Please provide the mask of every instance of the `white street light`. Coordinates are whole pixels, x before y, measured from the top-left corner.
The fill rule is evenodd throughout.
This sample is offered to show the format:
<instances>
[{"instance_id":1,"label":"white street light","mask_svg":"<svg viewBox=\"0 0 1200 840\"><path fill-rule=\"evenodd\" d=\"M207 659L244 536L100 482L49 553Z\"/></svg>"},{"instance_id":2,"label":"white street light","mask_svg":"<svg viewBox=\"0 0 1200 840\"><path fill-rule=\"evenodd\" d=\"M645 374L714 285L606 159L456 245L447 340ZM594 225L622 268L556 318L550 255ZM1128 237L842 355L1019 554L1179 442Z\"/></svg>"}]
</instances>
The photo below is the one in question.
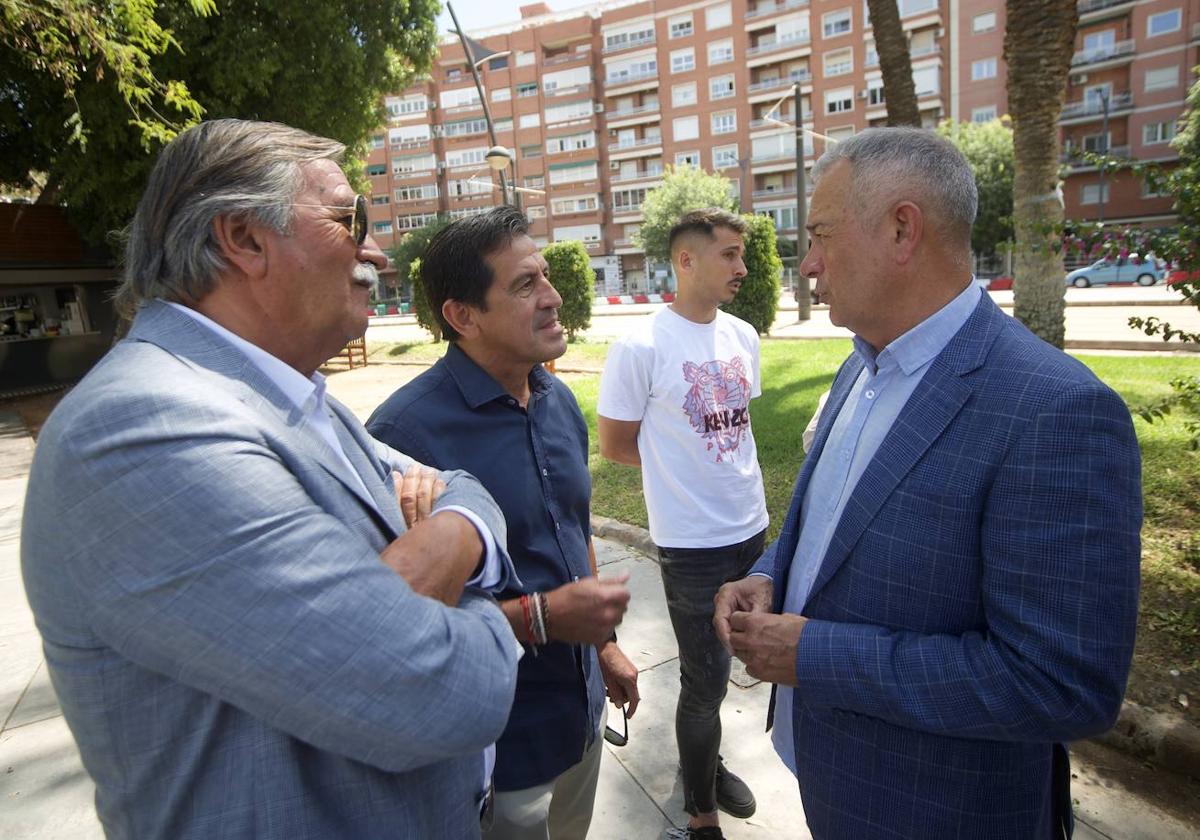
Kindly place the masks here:
<instances>
[{"instance_id":1,"label":"white street light","mask_svg":"<svg viewBox=\"0 0 1200 840\"><path fill-rule=\"evenodd\" d=\"M503 170L511 163L512 159L511 155L505 147L499 145L495 145L490 148L485 155L485 159L492 170L499 172Z\"/></svg>"}]
</instances>

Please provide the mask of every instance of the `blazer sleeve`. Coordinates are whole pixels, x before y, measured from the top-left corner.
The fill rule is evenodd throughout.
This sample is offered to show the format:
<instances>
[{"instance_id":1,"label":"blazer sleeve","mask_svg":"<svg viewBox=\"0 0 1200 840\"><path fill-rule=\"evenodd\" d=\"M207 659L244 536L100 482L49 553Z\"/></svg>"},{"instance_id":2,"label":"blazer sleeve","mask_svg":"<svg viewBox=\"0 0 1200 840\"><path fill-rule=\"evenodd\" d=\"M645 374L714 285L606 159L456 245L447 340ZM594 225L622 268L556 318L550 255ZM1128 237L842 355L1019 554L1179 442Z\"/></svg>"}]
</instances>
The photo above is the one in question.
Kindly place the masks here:
<instances>
[{"instance_id":1,"label":"blazer sleeve","mask_svg":"<svg viewBox=\"0 0 1200 840\"><path fill-rule=\"evenodd\" d=\"M507 621L491 599L469 590L455 609L414 593L403 579L382 564L365 531L330 499L317 500L315 491L337 493L274 450L248 413L202 403L183 406L112 406L92 412L58 441L54 486L70 485L78 532L61 564L79 591L88 593L89 625L103 642L134 663L217 697L314 746L389 771L402 771L482 749L501 735L514 694L517 653ZM447 481L482 509L494 504L460 475Z\"/></svg>"},{"instance_id":2,"label":"blazer sleeve","mask_svg":"<svg viewBox=\"0 0 1200 840\"><path fill-rule=\"evenodd\" d=\"M978 561L982 567L982 601L987 631L950 635L927 635L864 624L809 621L802 632L797 657L798 693L806 704L866 714L913 729L947 735L1013 741L1070 741L1105 731L1115 722L1123 694L1134 642L1139 586L1141 503L1140 454L1128 410L1117 394L1097 383L1064 390L1045 406L1006 454L983 506Z\"/></svg>"}]
</instances>

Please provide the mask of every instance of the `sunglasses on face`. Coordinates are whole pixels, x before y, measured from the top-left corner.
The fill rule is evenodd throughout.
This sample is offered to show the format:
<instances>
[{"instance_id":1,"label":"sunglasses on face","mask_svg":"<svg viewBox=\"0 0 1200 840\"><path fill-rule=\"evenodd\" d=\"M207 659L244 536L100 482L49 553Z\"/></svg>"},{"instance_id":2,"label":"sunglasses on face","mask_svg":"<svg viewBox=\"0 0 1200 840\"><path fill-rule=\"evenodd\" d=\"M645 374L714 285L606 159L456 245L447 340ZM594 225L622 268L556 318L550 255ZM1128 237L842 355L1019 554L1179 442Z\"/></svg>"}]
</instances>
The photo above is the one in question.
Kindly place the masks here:
<instances>
[{"instance_id":1,"label":"sunglasses on face","mask_svg":"<svg viewBox=\"0 0 1200 840\"><path fill-rule=\"evenodd\" d=\"M294 204L293 207L313 207L334 210L352 211L351 215L343 217L339 221L346 226L359 247L364 243L367 232L368 221L367 214L367 198L359 193L354 200L354 204L345 206L312 204Z\"/></svg>"}]
</instances>

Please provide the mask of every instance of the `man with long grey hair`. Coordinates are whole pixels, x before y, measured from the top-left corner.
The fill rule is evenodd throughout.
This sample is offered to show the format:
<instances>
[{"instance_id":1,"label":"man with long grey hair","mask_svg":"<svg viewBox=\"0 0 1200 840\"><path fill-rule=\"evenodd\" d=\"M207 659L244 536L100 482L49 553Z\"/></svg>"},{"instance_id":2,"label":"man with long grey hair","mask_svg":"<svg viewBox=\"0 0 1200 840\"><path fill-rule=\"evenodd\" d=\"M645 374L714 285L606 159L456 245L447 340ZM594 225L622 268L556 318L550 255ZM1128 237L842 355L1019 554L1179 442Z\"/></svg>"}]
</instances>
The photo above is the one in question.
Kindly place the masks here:
<instances>
[{"instance_id":1,"label":"man with long grey hair","mask_svg":"<svg viewBox=\"0 0 1200 840\"><path fill-rule=\"evenodd\" d=\"M23 574L55 689L96 789L97 812L110 838L477 837L487 803L488 747L503 730L514 691L518 650L503 614L488 593L511 576L502 516L489 495L465 472L435 472L372 440L346 408L326 396L318 366L365 330L368 292L387 260L366 232L365 198L356 196L338 165L342 144L278 124L218 120L191 127L162 150L130 227L119 304L134 316L130 332L60 404L42 430L29 481L22 540Z\"/></svg>"},{"instance_id":2,"label":"man with long grey hair","mask_svg":"<svg viewBox=\"0 0 1200 840\"><path fill-rule=\"evenodd\" d=\"M798 778L808 825L816 839L1062 838L1073 830L1067 742L1105 731L1117 717L1132 652L1138 598L1141 508L1139 452L1128 410L1085 366L1037 338L1001 310L972 283L969 242L978 197L969 164L949 142L926 130L869 129L829 150L817 164L808 227L813 244L801 267L812 278L833 322L854 331L854 349L835 379L779 537L747 577L722 587L716 602L716 632L753 675L775 684L772 736L777 753Z\"/></svg>"}]
</instances>

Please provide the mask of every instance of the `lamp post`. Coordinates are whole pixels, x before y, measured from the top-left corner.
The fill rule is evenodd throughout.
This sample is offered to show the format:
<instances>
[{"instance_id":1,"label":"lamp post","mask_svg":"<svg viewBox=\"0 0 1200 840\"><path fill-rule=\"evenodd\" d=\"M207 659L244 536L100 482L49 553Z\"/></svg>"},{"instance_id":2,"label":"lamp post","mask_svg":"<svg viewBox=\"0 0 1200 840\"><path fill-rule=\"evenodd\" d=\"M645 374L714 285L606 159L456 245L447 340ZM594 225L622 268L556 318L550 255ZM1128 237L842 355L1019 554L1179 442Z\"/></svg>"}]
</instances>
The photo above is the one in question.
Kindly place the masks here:
<instances>
[{"instance_id":1,"label":"lamp post","mask_svg":"<svg viewBox=\"0 0 1200 840\"><path fill-rule=\"evenodd\" d=\"M504 171L512 161L511 153L504 147L499 145L493 145L485 155L485 159L491 169L499 175L502 194L502 201L506 204L510 202L505 180ZM519 209L518 194L514 183L512 193L512 205Z\"/></svg>"},{"instance_id":2,"label":"lamp post","mask_svg":"<svg viewBox=\"0 0 1200 840\"><path fill-rule=\"evenodd\" d=\"M798 321L806 321L811 319L811 298L810 279L801 271L801 265L807 254L807 236L806 232L807 218L805 171L804 164L804 130L802 126L802 105L801 86L798 81L793 88L794 100L795 146L796 167L794 179L797 193L796 220L797 228L796 251L796 295Z\"/></svg>"},{"instance_id":3,"label":"lamp post","mask_svg":"<svg viewBox=\"0 0 1200 840\"><path fill-rule=\"evenodd\" d=\"M1099 171L1099 196L1098 221L1103 225L1105 210L1106 174L1106 167L1109 148L1108 138L1109 134L1109 119L1110 101L1107 87L1099 91L1102 108L1101 153L1104 157L1100 164Z\"/></svg>"}]
</instances>

